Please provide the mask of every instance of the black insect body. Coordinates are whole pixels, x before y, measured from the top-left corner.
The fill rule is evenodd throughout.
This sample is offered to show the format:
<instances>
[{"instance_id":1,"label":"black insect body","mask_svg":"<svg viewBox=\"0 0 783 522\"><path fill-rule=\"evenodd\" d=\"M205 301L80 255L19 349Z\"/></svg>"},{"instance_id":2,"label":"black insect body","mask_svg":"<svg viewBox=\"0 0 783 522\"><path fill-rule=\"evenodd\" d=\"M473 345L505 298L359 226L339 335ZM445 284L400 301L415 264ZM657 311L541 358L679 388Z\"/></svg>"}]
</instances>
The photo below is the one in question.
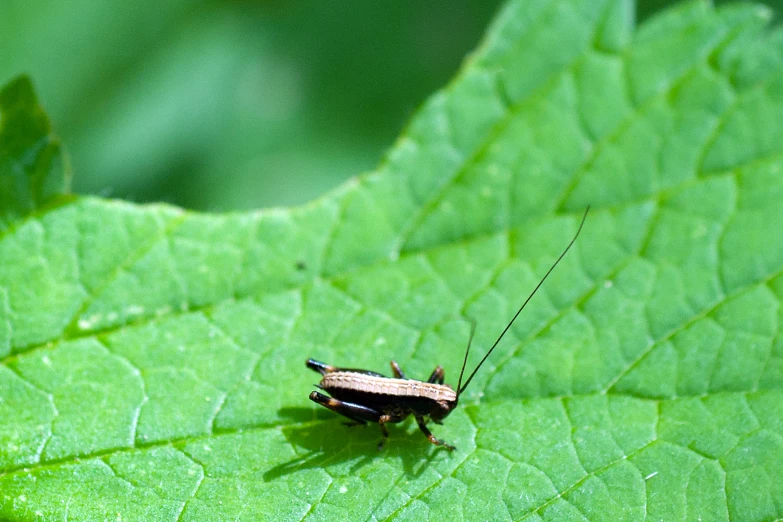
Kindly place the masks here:
<instances>
[{"instance_id":1,"label":"black insect body","mask_svg":"<svg viewBox=\"0 0 783 522\"><path fill-rule=\"evenodd\" d=\"M431 443L453 450L455 447L435 438L426 425L428 419L438 424L458 406L460 396L527 304L571 247L579 235L589 211L588 207L573 238L533 290L463 385L462 381L475 328L473 323L456 390L444 383L444 372L441 366L436 367L426 382L406 378L398 364L392 360L391 366L394 377L390 378L375 372L365 370L335 367L310 359L306 362L307 367L320 373L323 377L318 387L327 392L330 396L314 391L309 396L311 400L350 419L349 425L376 423L380 426L383 438L378 446L380 451L389 435L385 424L401 422L410 415L414 416L420 429Z\"/></svg>"},{"instance_id":2,"label":"black insect body","mask_svg":"<svg viewBox=\"0 0 783 522\"><path fill-rule=\"evenodd\" d=\"M433 444L441 445L453 451L454 447L434 437L427 427L425 417L438 424L458 405L458 394L449 386L444 384L444 371L439 365L433 372L427 382L407 379L396 362L392 361L391 366L395 378L389 378L380 374L368 371L333 367L309 358L306 366L324 375L318 387L330 394L331 398L316 391L311 392L310 399L352 420L352 424L378 423L384 436L379 446L380 450L389 434L384 424L400 422L413 413L421 430Z\"/></svg>"}]
</instances>

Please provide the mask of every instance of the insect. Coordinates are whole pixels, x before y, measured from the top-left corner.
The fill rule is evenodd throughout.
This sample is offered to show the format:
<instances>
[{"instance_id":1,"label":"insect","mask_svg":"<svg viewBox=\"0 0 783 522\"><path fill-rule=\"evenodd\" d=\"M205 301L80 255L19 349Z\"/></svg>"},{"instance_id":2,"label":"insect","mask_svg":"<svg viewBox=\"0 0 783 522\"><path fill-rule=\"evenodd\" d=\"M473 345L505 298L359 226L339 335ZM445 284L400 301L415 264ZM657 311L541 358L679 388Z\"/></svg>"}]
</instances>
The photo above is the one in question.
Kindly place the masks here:
<instances>
[{"instance_id":1,"label":"insect","mask_svg":"<svg viewBox=\"0 0 783 522\"><path fill-rule=\"evenodd\" d=\"M431 443L453 451L455 447L435 437L427 427L427 419L439 425L458 405L460 396L528 303L574 243L581 232L589 210L588 206L573 238L536 286L464 383L462 382L475 329L475 322L473 322L456 390L444 383L444 369L438 365L426 382L407 378L397 363L391 360L392 378L367 370L335 367L312 359L307 359L306 366L323 376L317 387L327 392L330 396L314 391L308 396L311 400L349 419L348 425L363 425L369 422L378 424L383 435L377 449L382 449L389 435L385 424L401 422L410 415L414 416L420 429Z\"/></svg>"}]
</instances>

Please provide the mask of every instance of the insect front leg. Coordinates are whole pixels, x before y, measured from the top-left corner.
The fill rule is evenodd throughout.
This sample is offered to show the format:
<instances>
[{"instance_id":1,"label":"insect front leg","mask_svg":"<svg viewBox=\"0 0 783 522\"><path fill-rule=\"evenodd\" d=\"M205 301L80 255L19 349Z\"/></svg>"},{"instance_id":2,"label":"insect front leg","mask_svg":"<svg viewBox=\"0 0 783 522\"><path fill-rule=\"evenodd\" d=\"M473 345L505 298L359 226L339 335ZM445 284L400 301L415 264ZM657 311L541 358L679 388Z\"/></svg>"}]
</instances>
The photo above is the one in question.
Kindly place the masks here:
<instances>
[{"instance_id":1,"label":"insect front leg","mask_svg":"<svg viewBox=\"0 0 783 522\"><path fill-rule=\"evenodd\" d=\"M444 383L445 375L443 368L439 364L432 373L427 382L429 383L442 384Z\"/></svg>"},{"instance_id":2,"label":"insect front leg","mask_svg":"<svg viewBox=\"0 0 783 522\"><path fill-rule=\"evenodd\" d=\"M313 390L309 397L313 401L333 411L350 419L357 424L364 424L367 422L379 422L382 415L382 413L364 406L352 403L341 401L327 396Z\"/></svg>"},{"instance_id":3,"label":"insect front leg","mask_svg":"<svg viewBox=\"0 0 783 522\"><path fill-rule=\"evenodd\" d=\"M436 438L427 427L424 418L420 416L416 416L416 420L418 425L420 429L432 444L444 447L450 451L457 449L453 446L448 444L441 440Z\"/></svg>"},{"instance_id":4,"label":"insect front leg","mask_svg":"<svg viewBox=\"0 0 783 522\"><path fill-rule=\"evenodd\" d=\"M391 364L392 374L393 372L394 377L402 379L407 379L397 362L392 360L390 364Z\"/></svg>"}]
</instances>

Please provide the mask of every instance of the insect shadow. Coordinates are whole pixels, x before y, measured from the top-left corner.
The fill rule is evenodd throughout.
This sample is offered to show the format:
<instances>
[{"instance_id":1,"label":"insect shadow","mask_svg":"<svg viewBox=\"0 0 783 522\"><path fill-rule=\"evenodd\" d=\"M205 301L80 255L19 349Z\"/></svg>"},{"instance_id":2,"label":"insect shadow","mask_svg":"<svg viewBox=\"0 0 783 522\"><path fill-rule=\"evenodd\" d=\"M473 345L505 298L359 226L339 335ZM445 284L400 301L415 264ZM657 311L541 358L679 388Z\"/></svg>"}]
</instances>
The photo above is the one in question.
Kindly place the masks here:
<instances>
[{"instance_id":1,"label":"insect shadow","mask_svg":"<svg viewBox=\"0 0 783 522\"><path fill-rule=\"evenodd\" d=\"M349 471L353 473L378 459L377 442L374 437L368 437L366 430L372 426L357 426L347 429L327 410L315 410L311 408L287 407L279 410L279 416L293 420L293 424L283 427L282 431L288 442L296 449L299 456L270 469L263 474L263 480L268 481L305 469L316 468L348 462L353 463ZM431 445L426 439L415 437L405 437L401 432L406 431L410 428L411 422L406 422L392 429L392 435L395 439L395 444L384 450L385 458L399 459L402 464L403 471L409 476L418 476L440 452L431 452Z\"/></svg>"}]
</instances>

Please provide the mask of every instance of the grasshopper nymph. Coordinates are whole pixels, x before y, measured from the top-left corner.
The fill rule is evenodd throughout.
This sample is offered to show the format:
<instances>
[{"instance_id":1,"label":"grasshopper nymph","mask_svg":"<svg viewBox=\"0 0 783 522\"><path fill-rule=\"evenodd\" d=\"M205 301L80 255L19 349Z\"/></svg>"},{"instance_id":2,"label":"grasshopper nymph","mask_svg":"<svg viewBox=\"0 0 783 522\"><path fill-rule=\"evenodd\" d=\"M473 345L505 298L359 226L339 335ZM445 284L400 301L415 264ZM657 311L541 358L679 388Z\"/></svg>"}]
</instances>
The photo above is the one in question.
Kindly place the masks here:
<instances>
[{"instance_id":1,"label":"grasshopper nymph","mask_svg":"<svg viewBox=\"0 0 783 522\"><path fill-rule=\"evenodd\" d=\"M401 422L410 415L414 415L420 429L431 443L452 450L456 448L436 438L427 427L427 419L439 425L458 405L460 396L527 304L575 242L581 231L589 210L588 206L573 238L536 286L467 379L463 386L462 381L475 328L475 322L472 326L456 390L444 383L444 369L438 365L426 382L407 378L397 363L391 360L392 378L367 370L334 367L308 358L307 367L322 374L322 379L317 386L331 396L314 391L308 396L311 400L350 419L349 425L372 423L378 423L383 437L377 448L382 449L388 437L388 432L385 424Z\"/></svg>"}]
</instances>

